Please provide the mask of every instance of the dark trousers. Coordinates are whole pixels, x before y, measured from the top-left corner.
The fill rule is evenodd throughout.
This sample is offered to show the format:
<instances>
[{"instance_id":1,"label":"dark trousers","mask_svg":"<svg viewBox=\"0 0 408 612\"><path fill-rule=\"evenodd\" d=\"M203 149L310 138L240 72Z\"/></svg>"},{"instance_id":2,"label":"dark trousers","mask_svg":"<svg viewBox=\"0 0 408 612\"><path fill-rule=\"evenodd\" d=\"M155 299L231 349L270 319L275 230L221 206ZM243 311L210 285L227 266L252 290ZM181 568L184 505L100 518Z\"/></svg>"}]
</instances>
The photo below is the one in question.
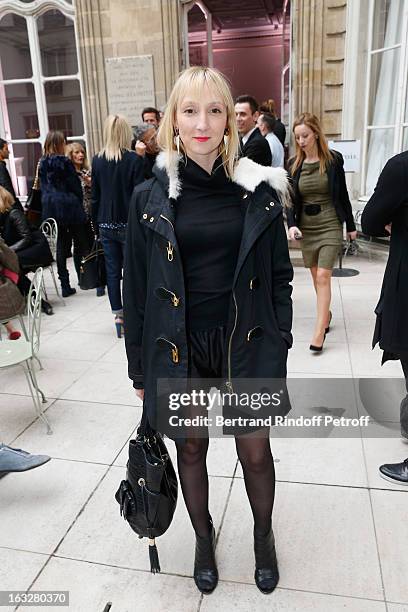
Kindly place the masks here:
<instances>
[{"instance_id":1,"label":"dark trousers","mask_svg":"<svg viewBox=\"0 0 408 612\"><path fill-rule=\"evenodd\" d=\"M101 227L99 233L104 252L108 293L112 313L121 316L123 315L123 309L121 287L122 274L126 233L126 228L113 229Z\"/></svg>"},{"instance_id":2,"label":"dark trousers","mask_svg":"<svg viewBox=\"0 0 408 612\"><path fill-rule=\"evenodd\" d=\"M408 360L402 359L401 360L401 364L403 371L405 379L407 392L408 394Z\"/></svg>"},{"instance_id":3,"label":"dark trousers","mask_svg":"<svg viewBox=\"0 0 408 612\"><path fill-rule=\"evenodd\" d=\"M400 415L401 433L404 437L408 438L408 360L404 359L401 359L401 364L405 378L405 381L407 393L406 397L402 400L400 410Z\"/></svg>"},{"instance_id":4,"label":"dark trousers","mask_svg":"<svg viewBox=\"0 0 408 612\"><path fill-rule=\"evenodd\" d=\"M71 248L73 243L74 253L74 261L79 281L79 262L81 257L86 255L89 251L89 244L88 233L86 224L68 225L63 225L59 224L58 227L57 254L56 253L58 275L61 285L65 286L69 285L69 275L66 263L67 258L71 255Z\"/></svg>"}]
</instances>

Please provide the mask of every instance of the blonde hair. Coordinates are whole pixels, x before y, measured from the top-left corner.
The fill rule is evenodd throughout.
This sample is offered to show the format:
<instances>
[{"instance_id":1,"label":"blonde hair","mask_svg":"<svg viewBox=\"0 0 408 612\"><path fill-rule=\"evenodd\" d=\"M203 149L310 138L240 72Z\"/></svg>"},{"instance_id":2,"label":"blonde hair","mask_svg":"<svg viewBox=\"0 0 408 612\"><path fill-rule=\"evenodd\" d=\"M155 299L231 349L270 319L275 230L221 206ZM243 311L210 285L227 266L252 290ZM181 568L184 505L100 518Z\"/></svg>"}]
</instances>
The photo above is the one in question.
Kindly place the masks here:
<instances>
[{"instance_id":1,"label":"blonde hair","mask_svg":"<svg viewBox=\"0 0 408 612\"><path fill-rule=\"evenodd\" d=\"M327 168L327 165L331 163L333 159L333 155L328 146L326 138L316 115L307 112L301 114L295 119L292 130L294 134L296 126L304 125L310 128L317 137L316 141L320 166L319 171L323 175ZM296 151L295 156L290 168L290 170L292 177L302 165L306 155L295 139L295 143Z\"/></svg>"},{"instance_id":2,"label":"blonde hair","mask_svg":"<svg viewBox=\"0 0 408 612\"><path fill-rule=\"evenodd\" d=\"M184 97L192 91L199 96L205 86L213 87L217 91L226 107L227 115L226 127L228 140L226 146L223 139L220 144L218 153L222 156L222 162L228 177L232 177L236 160L238 156L239 144L239 138L236 121L234 103L229 84L225 76L219 71L212 68L200 66L193 66L181 72L172 89L158 132L157 140L159 147L169 155L177 149L174 140L176 132L176 115L178 107ZM185 153L181 140L180 147Z\"/></svg>"},{"instance_id":3,"label":"blonde hair","mask_svg":"<svg viewBox=\"0 0 408 612\"><path fill-rule=\"evenodd\" d=\"M81 143L77 142L72 142L67 145L65 151L66 156L74 163L73 154L80 151L84 153L83 169L87 170L91 169L90 168L86 153L84 146Z\"/></svg>"},{"instance_id":4,"label":"blonde hair","mask_svg":"<svg viewBox=\"0 0 408 612\"><path fill-rule=\"evenodd\" d=\"M7 190L4 187L0 186L0 213L5 213L11 209L14 203L14 199L11 193Z\"/></svg>"},{"instance_id":5,"label":"blonde hair","mask_svg":"<svg viewBox=\"0 0 408 612\"><path fill-rule=\"evenodd\" d=\"M125 117L121 115L109 115L106 119L104 125L103 133L104 147L99 153L99 157L105 156L106 160L112 160L119 161L122 157L123 150L130 150L133 137L131 127Z\"/></svg>"}]
</instances>

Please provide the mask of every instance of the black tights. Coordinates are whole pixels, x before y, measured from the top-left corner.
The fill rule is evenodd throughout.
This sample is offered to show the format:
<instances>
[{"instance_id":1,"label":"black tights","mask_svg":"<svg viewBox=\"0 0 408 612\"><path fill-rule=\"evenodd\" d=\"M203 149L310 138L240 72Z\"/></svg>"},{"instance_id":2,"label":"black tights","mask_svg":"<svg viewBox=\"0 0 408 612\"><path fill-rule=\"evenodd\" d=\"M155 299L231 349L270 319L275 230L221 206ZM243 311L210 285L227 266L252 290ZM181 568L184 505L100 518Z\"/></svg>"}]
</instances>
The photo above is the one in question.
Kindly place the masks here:
<instances>
[{"instance_id":1,"label":"black tights","mask_svg":"<svg viewBox=\"0 0 408 612\"><path fill-rule=\"evenodd\" d=\"M270 447L268 430L263 438L258 431L257 437L241 436L236 438L237 453L243 469L246 490L253 515L255 531L265 534L270 530L275 491L275 473L273 459ZM209 532L208 491L208 476L206 462L206 457L209 443L208 438L192 438L187 440L185 444L177 444L177 457L180 482L186 506L194 529L197 535L207 536Z\"/></svg>"}]
</instances>

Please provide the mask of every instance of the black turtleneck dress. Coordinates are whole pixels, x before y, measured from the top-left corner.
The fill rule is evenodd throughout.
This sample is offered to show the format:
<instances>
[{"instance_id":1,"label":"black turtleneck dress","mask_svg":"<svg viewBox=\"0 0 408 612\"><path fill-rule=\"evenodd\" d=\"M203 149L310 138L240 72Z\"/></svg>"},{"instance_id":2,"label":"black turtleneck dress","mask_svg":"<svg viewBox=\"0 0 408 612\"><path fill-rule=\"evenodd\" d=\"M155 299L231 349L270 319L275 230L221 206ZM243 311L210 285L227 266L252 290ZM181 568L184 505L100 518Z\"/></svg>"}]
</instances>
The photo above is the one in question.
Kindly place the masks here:
<instances>
[{"instance_id":1,"label":"black turtleneck dress","mask_svg":"<svg viewBox=\"0 0 408 612\"><path fill-rule=\"evenodd\" d=\"M182 189L176 205L176 222L175 229L183 263L186 292L186 313L188 332L196 332L226 326L234 276L242 236L244 215L243 201L239 191L239 187L228 178L219 158L215 161L211 175L190 159L186 158L188 163L180 162L180 174Z\"/></svg>"}]
</instances>

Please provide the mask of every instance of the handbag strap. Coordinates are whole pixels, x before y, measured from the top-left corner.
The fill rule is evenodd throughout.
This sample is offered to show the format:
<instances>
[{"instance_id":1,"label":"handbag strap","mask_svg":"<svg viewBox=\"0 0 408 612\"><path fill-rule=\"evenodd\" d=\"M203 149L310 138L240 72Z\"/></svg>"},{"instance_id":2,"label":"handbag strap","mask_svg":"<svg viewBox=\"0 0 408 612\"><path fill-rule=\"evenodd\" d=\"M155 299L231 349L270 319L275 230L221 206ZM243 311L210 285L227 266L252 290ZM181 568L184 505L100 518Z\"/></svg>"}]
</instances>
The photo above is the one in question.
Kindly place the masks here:
<instances>
[{"instance_id":1,"label":"handbag strap","mask_svg":"<svg viewBox=\"0 0 408 612\"><path fill-rule=\"evenodd\" d=\"M155 434L155 432L151 427L148 421L147 412L145 405L144 403L143 405L142 416L138 430L138 434L143 436L146 437L150 437Z\"/></svg>"},{"instance_id":2,"label":"handbag strap","mask_svg":"<svg viewBox=\"0 0 408 612\"><path fill-rule=\"evenodd\" d=\"M37 164L36 170L35 177L32 188L35 190L39 190L40 188L39 171L42 158L40 158Z\"/></svg>"}]
</instances>

